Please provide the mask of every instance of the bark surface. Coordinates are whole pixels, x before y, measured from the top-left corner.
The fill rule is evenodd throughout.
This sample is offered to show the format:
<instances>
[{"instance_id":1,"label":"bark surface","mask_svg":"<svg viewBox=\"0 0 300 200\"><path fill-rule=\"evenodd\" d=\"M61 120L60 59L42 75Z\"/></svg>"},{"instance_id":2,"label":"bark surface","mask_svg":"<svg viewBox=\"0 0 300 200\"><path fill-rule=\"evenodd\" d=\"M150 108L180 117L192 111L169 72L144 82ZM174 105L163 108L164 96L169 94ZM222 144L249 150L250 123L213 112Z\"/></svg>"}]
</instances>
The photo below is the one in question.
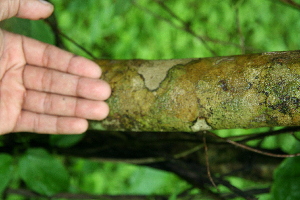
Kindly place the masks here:
<instances>
[{"instance_id":1,"label":"bark surface","mask_svg":"<svg viewBox=\"0 0 300 200\"><path fill-rule=\"evenodd\" d=\"M166 60L99 60L98 64L103 68L103 79L111 84L113 92L108 102L112 111L106 120L100 122L90 121L90 129L121 131L155 131L160 132L165 131L172 132L176 131L193 132L214 129L247 128L279 126L295 126L300 125L300 51L290 51L288 52L275 52L235 56L192 59Z\"/></svg>"}]
</instances>

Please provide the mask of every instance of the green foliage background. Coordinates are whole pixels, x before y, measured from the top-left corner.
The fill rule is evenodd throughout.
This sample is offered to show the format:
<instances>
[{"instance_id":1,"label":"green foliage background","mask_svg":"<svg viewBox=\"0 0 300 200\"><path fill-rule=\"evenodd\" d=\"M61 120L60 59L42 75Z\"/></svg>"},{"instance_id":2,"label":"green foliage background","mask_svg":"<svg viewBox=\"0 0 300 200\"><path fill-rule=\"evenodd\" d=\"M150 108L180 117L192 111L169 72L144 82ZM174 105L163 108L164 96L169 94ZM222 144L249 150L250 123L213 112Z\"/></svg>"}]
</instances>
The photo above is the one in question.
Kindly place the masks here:
<instances>
[{"instance_id":1,"label":"green foliage background","mask_svg":"<svg viewBox=\"0 0 300 200\"><path fill-rule=\"evenodd\" d=\"M82 1L78 0L70 1L51 0L56 6L57 18L62 31L90 51L98 58L130 59L134 58L149 59L166 59L214 56L199 39L183 30L170 25L172 22L176 26L180 26L180 22L160 7L152 0L106 0ZM229 0L225 1L219 0L203 0L199 1L191 0L182 1L176 0L164 1L179 18L186 22L195 33L204 39L209 47L215 51L218 56L232 55L244 53L242 46L246 48L245 52L256 52L275 51L294 50L299 48L299 34L300 28L299 11L283 4L279 1L263 0ZM83 54L80 50L70 43L67 48L78 54Z\"/></svg>"},{"instance_id":2,"label":"green foliage background","mask_svg":"<svg viewBox=\"0 0 300 200\"><path fill-rule=\"evenodd\" d=\"M168 0L164 1L173 12L177 14L178 18L167 12L153 0L50 0L55 6L55 14L61 31L93 54L96 58L119 59L131 59L135 58L148 59L164 59L197 57L220 56L259 52L292 50L299 49L300 15L299 11L282 3L278 0L184 0ZM143 194L147 195L160 194L167 194L172 199L176 199L176 195L190 187L187 183L171 174L153 169L124 164L102 163L79 159L67 159L52 157L42 149L33 149L21 155L18 162L14 162L11 156L4 154L0 155L0 175L1 179L0 190L4 190L8 183L12 187L18 187L21 179L34 191L47 195L51 195L61 191L67 191L76 193L85 192L92 194ZM19 20L14 18L6 21L2 26L6 29L50 43L55 43L53 33L48 25L42 21ZM286 161L280 166L275 174L275 182L271 193L281 199L299 199L300 194L289 195L287 188L293 185L296 189L300 188L299 181L290 177L286 179L287 171L292 170L296 176L300 173L298 165L299 161L292 158ZM280 148L289 153L298 148L299 144L295 139L288 136L274 136L263 142L265 148ZM51 144L66 148L80 140L80 136L69 137L61 136L51 136ZM226 130L216 132L222 136L228 136L253 133L269 130L267 128L252 130ZM67 50L86 57L92 58L71 42L67 40L62 40ZM255 185L246 181L232 178L231 181L238 187L247 187ZM57 177L51 173L51 168L46 174L43 170L49 165L55 167L62 177ZM35 169L41 169L36 179L28 177L32 173L33 164ZM272 199L271 195L264 195L259 199ZM41 188L36 187L35 180L39 178ZM56 182L63 183L61 187L57 187ZM198 189L192 193L202 193ZM12 172L17 172L18 175L12 176ZM17 199L16 195L8 199ZM282 180L287 180L284 186ZM48 176L55 177L49 180ZM67 185L64 181L68 181Z\"/></svg>"}]
</instances>

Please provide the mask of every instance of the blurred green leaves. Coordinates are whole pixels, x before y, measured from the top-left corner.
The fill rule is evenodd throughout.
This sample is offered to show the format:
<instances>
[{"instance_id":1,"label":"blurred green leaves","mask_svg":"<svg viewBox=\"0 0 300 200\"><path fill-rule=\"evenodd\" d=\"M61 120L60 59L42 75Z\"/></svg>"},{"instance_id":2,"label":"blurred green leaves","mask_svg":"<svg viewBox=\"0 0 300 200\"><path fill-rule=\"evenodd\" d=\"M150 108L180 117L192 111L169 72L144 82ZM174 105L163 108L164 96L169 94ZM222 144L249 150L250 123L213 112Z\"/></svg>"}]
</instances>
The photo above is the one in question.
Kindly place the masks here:
<instances>
[{"instance_id":1,"label":"blurred green leaves","mask_svg":"<svg viewBox=\"0 0 300 200\"><path fill-rule=\"evenodd\" d=\"M180 23L153 0L141 0L137 1L125 0L110 0L106 1L96 0L92 1L70 0L52 0L56 7L57 19L63 32L83 45L99 58L126 59L140 58L145 59L160 59L202 57L212 56L201 40L185 31L185 27L177 28L172 26L170 22L180 25ZM177 16L187 22L188 26L204 39L208 45L221 55L241 54L244 45L247 53L256 52L290 50L299 49L298 35L300 28L300 12L276 1L263 1L258 0L248 1L237 0L227 1L218 0L214 1L206 0L200 1L190 0L182 1L176 0L174 1L163 1ZM84 54L68 41L67 47L73 52L79 54Z\"/></svg>"},{"instance_id":2,"label":"blurred green leaves","mask_svg":"<svg viewBox=\"0 0 300 200\"><path fill-rule=\"evenodd\" d=\"M299 200L300 198L300 166L300 157L294 157L292 158L287 158L278 168L275 173L274 178L274 182L272 186L272 195L274 200Z\"/></svg>"},{"instance_id":3,"label":"blurred green leaves","mask_svg":"<svg viewBox=\"0 0 300 200\"><path fill-rule=\"evenodd\" d=\"M114 11L114 15L122 15L127 12L129 11L129 10L132 6L132 4L133 0L115 0L114 7L115 5Z\"/></svg>"},{"instance_id":4,"label":"blurred green leaves","mask_svg":"<svg viewBox=\"0 0 300 200\"><path fill-rule=\"evenodd\" d=\"M69 176L67 171L60 161L59 161L51 155L44 149L29 149L22 157L19 162L19 172L20 176L24 181L29 188L38 193L49 196L63 191L67 191L69 187Z\"/></svg>"},{"instance_id":5,"label":"blurred green leaves","mask_svg":"<svg viewBox=\"0 0 300 200\"><path fill-rule=\"evenodd\" d=\"M63 148L70 147L78 143L84 136L84 134L77 134L75 135L51 135L50 138L50 144L54 146L61 147Z\"/></svg>"},{"instance_id":6,"label":"blurred green leaves","mask_svg":"<svg viewBox=\"0 0 300 200\"><path fill-rule=\"evenodd\" d=\"M296 157L286 158L280 165L276 170L274 174L274 182L273 182L271 191L272 199L277 200L299 200L300 198L300 189L299 191L300 185L300 157L298 156ZM298 140L298 143L290 143L291 149L289 153L296 153L300 151L300 143ZM299 135L298 131L295 135Z\"/></svg>"},{"instance_id":7,"label":"blurred green leaves","mask_svg":"<svg viewBox=\"0 0 300 200\"><path fill-rule=\"evenodd\" d=\"M188 183L182 180L175 175L171 173L150 168L121 163L118 164L109 162L102 163L85 160L77 160L73 168L71 169L72 173L78 175L74 177L78 181L78 185L81 190L87 193L96 194L125 195L152 195L177 194L190 187Z\"/></svg>"},{"instance_id":8,"label":"blurred green leaves","mask_svg":"<svg viewBox=\"0 0 300 200\"><path fill-rule=\"evenodd\" d=\"M0 188L0 195L7 186L8 185L12 175L13 171L13 167L12 162L13 160L11 156L7 154L0 154Z\"/></svg>"},{"instance_id":9,"label":"blurred green leaves","mask_svg":"<svg viewBox=\"0 0 300 200\"><path fill-rule=\"evenodd\" d=\"M8 31L27 36L41 41L46 43L53 44L55 43L54 39L54 35L51 29L50 28L44 21L40 20L36 21L25 19L16 18L12 18L4 21L5 22L0 22L1 24L1 28L2 28Z\"/></svg>"},{"instance_id":10,"label":"blurred green leaves","mask_svg":"<svg viewBox=\"0 0 300 200\"><path fill-rule=\"evenodd\" d=\"M131 194L143 194L147 195L160 194L168 193L175 194L179 194L182 190L184 187L188 188L188 184L185 183L178 178L173 175L173 174L158 170L152 169L153 168L143 167L145 168L140 168L134 172L131 176L129 180L130 182L130 186L128 189L128 193Z\"/></svg>"}]
</instances>

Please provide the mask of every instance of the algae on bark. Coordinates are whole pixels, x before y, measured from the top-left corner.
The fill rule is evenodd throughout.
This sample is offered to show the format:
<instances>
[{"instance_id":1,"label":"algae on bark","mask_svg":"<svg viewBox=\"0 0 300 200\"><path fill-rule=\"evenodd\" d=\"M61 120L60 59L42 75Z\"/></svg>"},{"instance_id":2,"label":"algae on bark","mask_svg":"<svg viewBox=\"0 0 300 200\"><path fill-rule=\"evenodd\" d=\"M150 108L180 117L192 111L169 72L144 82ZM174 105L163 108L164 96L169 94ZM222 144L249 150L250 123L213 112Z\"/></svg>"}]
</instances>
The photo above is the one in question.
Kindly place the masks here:
<instances>
[{"instance_id":1,"label":"algae on bark","mask_svg":"<svg viewBox=\"0 0 300 200\"><path fill-rule=\"evenodd\" d=\"M244 128L250 128L270 126L295 126L300 125L300 51L291 51L287 52L274 52L258 54L195 59L161 60L154 61L146 60L99 60L98 63L103 71L103 79L109 82L112 88L112 95L108 101L111 110L108 118L100 122L93 121L89 123L91 129L96 129L99 123L104 130L119 131L181 131L190 132L213 129Z\"/></svg>"}]
</instances>

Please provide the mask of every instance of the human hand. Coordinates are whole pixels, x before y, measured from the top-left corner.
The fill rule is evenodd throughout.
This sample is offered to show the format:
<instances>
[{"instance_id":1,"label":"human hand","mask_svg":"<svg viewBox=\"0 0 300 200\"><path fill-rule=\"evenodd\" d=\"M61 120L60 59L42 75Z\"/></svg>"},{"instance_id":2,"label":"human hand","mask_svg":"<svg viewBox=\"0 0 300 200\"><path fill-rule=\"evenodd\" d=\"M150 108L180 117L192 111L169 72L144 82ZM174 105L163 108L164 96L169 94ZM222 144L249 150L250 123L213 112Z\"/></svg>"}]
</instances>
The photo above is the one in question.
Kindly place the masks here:
<instances>
[{"instance_id":1,"label":"human hand","mask_svg":"<svg viewBox=\"0 0 300 200\"><path fill-rule=\"evenodd\" d=\"M87 129L88 125L87 119L101 120L107 116L109 111L108 105L104 101L110 96L111 90L107 83L99 79L101 75L101 68L93 62L85 58L76 56L51 45L47 44L19 35L0 30L0 135L12 132L31 132L57 134L82 133ZM48 17L53 11L53 6L46 2L38 0L0 0L0 21L15 16L35 20Z\"/></svg>"}]
</instances>

